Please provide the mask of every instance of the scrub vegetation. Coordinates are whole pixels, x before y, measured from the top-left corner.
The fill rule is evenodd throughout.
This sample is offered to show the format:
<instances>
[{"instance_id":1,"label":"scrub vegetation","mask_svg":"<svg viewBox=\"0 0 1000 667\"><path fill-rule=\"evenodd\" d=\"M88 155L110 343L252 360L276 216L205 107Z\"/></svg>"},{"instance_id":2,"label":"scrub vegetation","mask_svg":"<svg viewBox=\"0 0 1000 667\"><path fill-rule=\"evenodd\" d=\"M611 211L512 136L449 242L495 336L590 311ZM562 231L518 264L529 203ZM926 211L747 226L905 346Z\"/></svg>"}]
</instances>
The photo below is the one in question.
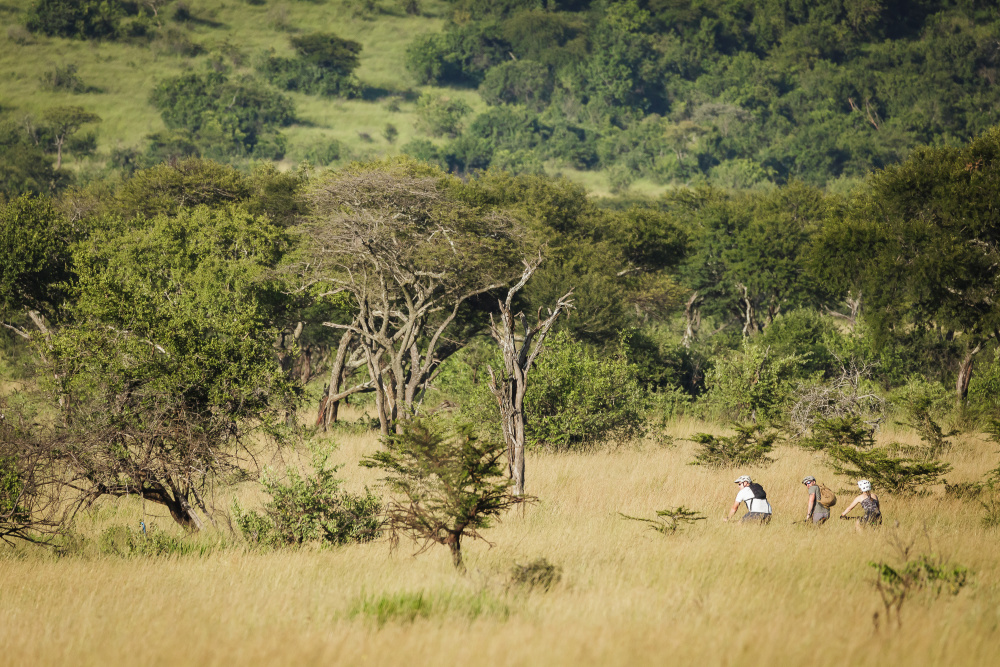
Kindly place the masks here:
<instances>
[{"instance_id":1,"label":"scrub vegetation","mask_svg":"<svg viewBox=\"0 0 1000 667\"><path fill-rule=\"evenodd\" d=\"M1000 522L1000 156L996 3L957 1L389 0L15 0L0 4L0 626L4 664L660 664L989 664L999 643L1000 569L993 550ZM803 475L815 476L847 506L865 477L881 500L882 524L803 521ZM764 486L775 515L767 526L723 523L743 474Z\"/></svg>"}]
</instances>

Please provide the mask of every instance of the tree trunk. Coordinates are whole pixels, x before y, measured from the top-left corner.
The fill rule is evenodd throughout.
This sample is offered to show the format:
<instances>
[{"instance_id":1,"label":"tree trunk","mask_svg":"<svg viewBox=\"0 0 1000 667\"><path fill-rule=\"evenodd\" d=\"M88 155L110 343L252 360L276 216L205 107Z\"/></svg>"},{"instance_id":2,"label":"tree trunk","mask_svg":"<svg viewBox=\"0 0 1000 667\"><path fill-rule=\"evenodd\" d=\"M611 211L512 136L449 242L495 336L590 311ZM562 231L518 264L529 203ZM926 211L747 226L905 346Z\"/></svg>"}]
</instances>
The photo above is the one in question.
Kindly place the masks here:
<instances>
[{"instance_id":1,"label":"tree trunk","mask_svg":"<svg viewBox=\"0 0 1000 667\"><path fill-rule=\"evenodd\" d=\"M694 291L688 300L685 305L685 331L682 340L682 345L688 349L697 336L700 325L700 309L697 305L700 299L698 291Z\"/></svg>"},{"instance_id":2,"label":"tree trunk","mask_svg":"<svg viewBox=\"0 0 1000 667\"><path fill-rule=\"evenodd\" d=\"M317 426L322 425L325 431L331 423L336 422L339 409L339 400L329 400L339 394L348 352L354 335L352 331L344 330L338 345L338 351L331 369L328 392L321 402L320 412L317 419Z\"/></svg>"},{"instance_id":3,"label":"tree trunk","mask_svg":"<svg viewBox=\"0 0 1000 667\"><path fill-rule=\"evenodd\" d=\"M451 554L454 567L459 571L463 573L466 571L463 561L460 543L460 533L458 534L452 534L446 539L446 543L449 547Z\"/></svg>"},{"instance_id":4,"label":"tree trunk","mask_svg":"<svg viewBox=\"0 0 1000 667\"><path fill-rule=\"evenodd\" d=\"M980 344L974 348L969 350L961 362L956 383L956 406L960 408L964 405L967 396L969 384L972 376L975 357L981 350L982 345Z\"/></svg>"}]
</instances>

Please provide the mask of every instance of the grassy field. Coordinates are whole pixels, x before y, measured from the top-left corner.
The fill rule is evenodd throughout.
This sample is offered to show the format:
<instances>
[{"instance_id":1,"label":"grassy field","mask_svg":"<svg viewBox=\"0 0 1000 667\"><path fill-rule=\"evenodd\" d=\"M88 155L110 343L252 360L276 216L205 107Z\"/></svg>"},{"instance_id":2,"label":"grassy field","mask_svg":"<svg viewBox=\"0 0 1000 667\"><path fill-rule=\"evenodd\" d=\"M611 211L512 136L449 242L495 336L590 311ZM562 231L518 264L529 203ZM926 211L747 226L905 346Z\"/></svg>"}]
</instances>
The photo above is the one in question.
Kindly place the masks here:
<instances>
[{"instance_id":1,"label":"grassy field","mask_svg":"<svg viewBox=\"0 0 1000 667\"><path fill-rule=\"evenodd\" d=\"M996 557L997 531L982 527L980 506L944 497L941 486L925 497L882 497L886 524L880 531L858 533L852 522L835 521L817 530L793 522L804 515L806 495L798 480L812 473L842 493L838 509L851 499L850 480L833 478L817 455L788 446L778 450L774 465L749 472L766 486L776 512L772 525L762 528L723 523L720 519L735 495L734 473L689 466L695 445L680 439L712 426L685 420L672 425L676 446L645 445L585 454L531 454L527 487L540 501L485 533L494 544L467 543L467 576L454 572L446 550L438 546L414 557L410 542L393 551L385 541L336 549L253 552L229 536L207 555L124 559L88 551L60 558L36 551L4 551L0 557L0 644L5 665L189 664L574 665L695 664L783 665L801 662L818 665L980 665L993 663L1000 643L1000 566ZM903 606L902 627L874 629L873 614L881 609L869 561L899 562L891 544L893 536L916 539L916 553L934 553L972 570L971 583L956 596L915 596ZM995 446L968 436L950 452L951 482L976 480L996 464ZM644 516L681 503L707 514L708 519L667 538L618 516L618 512ZM377 484L376 475L357 466L359 457L379 446L374 435L339 434L336 455L351 489ZM548 592L525 592L508 585L511 566L544 557L563 568L562 581ZM143 508L133 499L106 502L81 520L78 529L90 538L112 524L137 525ZM147 505L147 522L174 531L165 513ZM237 490L241 503L253 505L261 499L249 488ZM916 441L912 434L901 432L882 436Z\"/></svg>"}]
</instances>

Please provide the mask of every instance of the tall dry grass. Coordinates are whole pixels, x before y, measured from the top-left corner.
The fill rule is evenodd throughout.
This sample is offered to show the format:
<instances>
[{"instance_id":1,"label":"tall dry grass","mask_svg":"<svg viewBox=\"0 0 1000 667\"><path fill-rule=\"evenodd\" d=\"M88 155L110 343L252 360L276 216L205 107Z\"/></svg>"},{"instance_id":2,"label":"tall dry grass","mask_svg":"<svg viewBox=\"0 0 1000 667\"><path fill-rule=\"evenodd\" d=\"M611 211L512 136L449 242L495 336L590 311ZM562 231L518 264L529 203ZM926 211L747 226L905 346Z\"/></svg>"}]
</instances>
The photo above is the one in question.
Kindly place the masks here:
<instances>
[{"instance_id":1,"label":"tall dry grass","mask_svg":"<svg viewBox=\"0 0 1000 667\"><path fill-rule=\"evenodd\" d=\"M679 439L711 426L688 420L673 425L676 447L641 446L586 454L530 454L527 487L540 500L485 533L494 544L467 543L468 576L456 575L445 549L436 547L413 557L414 545L403 543L393 552L385 542L324 550L252 552L233 542L202 557L125 559L89 554L59 558L37 552L5 553L0 561L0 661L10 665L131 664L625 665L654 664L969 665L993 664L1000 641L1000 568L996 559L997 531L982 527L976 506L947 498L940 487L925 497L884 497L885 528L859 534L851 523L837 520L817 530L792 522L803 517L807 498L799 479L809 473L846 492L853 481L833 478L821 456L788 446L778 449L773 466L743 471L714 471L690 465L695 445ZM972 583L957 596L915 597L903 606L903 628L874 629L872 617L882 606L872 585L871 560L895 560L888 538L894 533L920 537L917 551L938 553L973 570ZM371 616L352 614L363 602L421 592L429 601L487 599L482 609L458 605L411 621L390 619L380 626ZM776 512L772 525L762 528L723 523L720 519L733 501L736 472L748 472L766 486ZM335 457L350 489L377 484L377 474L357 466L358 458L379 446L374 435L339 435ZM508 587L509 567L543 556L563 568L563 581L547 593L528 593ZM619 517L618 512L650 517L656 509L684 504L710 517L668 538ZM950 481L975 480L997 463L993 445L968 437L947 456L955 466ZM93 536L112 523L137 524L142 508L135 500L110 501L81 521L80 530ZM262 501L252 486L235 490L244 505ZM147 506L147 521L172 530L167 519ZM889 434L896 440L914 437L903 431ZM309 456L283 458L295 466ZM852 495L842 492L839 510Z\"/></svg>"}]
</instances>

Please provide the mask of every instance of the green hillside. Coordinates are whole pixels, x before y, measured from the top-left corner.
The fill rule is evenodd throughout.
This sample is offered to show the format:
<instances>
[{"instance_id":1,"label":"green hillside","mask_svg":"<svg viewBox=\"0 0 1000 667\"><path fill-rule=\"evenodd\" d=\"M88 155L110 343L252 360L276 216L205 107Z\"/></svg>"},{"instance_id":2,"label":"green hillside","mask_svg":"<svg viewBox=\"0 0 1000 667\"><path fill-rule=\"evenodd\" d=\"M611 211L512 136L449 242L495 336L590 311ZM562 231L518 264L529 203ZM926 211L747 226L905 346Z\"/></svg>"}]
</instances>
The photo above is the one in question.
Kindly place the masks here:
<instances>
[{"instance_id":1,"label":"green hillside","mask_svg":"<svg viewBox=\"0 0 1000 667\"><path fill-rule=\"evenodd\" d=\"M958 145L999 122L1000 16L995 3L978 0L828 0L811 4L782 0L650 0L619 2L580 0L279 0L125 1L10 0L0 5L0 110L6 118L6 146L21 141L52 154L44 113L55 106L76 106L100 116L100 124L84 126L67 148L66 167L86 182L115 170L193 154L225 160L275 159L287 168L306 160L315 165L339 165L351 159L406 152L459 173L495 167L517 172L562 174L598 193L656 193L677 185L705 183L735 189L765 187L796 179L846 190L872 169L899 162L917 145ZM221 81L208 93L185 88L179 95L218 97L212 118L194 128L189 110L169 123L150 99L156 88L186 74L203 86L210 75ZM234 131L225 114L251 111L257 103L226 92L234 87L282 100L293 111L259 137L247 136L247 119ZM320 32L361 45L355 61L334 76L292 42Z\"/></svg>"}]
</instances>

